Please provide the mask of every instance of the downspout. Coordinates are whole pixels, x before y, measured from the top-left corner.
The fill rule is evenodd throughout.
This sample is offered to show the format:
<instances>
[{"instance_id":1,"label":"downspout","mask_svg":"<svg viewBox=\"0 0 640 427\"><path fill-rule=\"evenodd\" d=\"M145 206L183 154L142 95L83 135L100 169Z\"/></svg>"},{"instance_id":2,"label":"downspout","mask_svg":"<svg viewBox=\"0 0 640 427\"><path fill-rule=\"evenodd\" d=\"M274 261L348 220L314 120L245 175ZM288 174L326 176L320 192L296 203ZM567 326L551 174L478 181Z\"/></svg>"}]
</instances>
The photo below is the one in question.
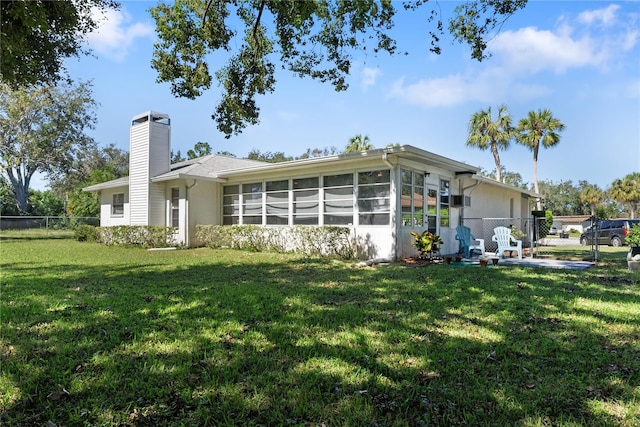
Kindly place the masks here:
<instances>
[{"instance_id":1,"label":"downspout","mask_svg":"<svg viewBox=\"0 0 640 427\"><path fill-rule=\"evenodd\" d=\"M189 235L189 190L194 187L195 187L198 182L195 178L194 181L192 185L190 186L186 185L185 188L185 244L188 245L190 244Z\"/></svg>"},{"instance_id":2,"label":"downspout","mask_svg":"<svg viewBox=\"0 0 640 427\"><path fill-rule=\"evenodd\" d=\"M482 183L479 179L475 179L475 183L469 186L465 187L461 187L460 191L463 198L463 206L460 208L459 213L459 219L458 224L463 226L464 211L465 207L464 206L464 202L465 190L466 190L470 189L469 196L471 196L471 194L475 189L477 187ZM460 186L462 186L462 181L460 181Z\"/></svg>"}]
</instances>

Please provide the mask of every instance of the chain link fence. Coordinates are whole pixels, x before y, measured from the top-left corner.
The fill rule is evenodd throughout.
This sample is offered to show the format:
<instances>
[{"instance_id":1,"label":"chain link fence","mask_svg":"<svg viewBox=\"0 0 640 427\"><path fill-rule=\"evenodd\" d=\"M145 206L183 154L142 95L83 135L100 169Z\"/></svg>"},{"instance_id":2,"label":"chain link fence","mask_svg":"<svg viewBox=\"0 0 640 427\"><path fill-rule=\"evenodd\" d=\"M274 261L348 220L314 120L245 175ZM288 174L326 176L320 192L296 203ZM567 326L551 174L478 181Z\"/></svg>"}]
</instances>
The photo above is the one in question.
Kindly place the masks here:
<instances>
[{"instance_id":1,"label":"chain link fence","mask_svg":"<svg viewBox=\"0 0 640 427\"><path fill-rule=\"evenodd\" d=\"M72 231L80 225L87 225L100 226L100 219L96 217L78 217L56 216L0 216L0 231L42 231L45 235L52 231Z\"/></svg>"},{"instance_id":2,"label":"chain link fence","mask_svg":"<svg viewBox=\"0 0 640 427\"><path fill-rule=\"evenodd\" d=\"M580 231L568 229L556 229L548 224L545 217L527 217L523 218L465 218L462 225L469 227L476 238L484 239L486 254L496 253L497 243L492 240L494 233L494 228L501 226L511 228L514 238L522 241L523 257L545 257L563 259L597 259L598 250L597 243L593 245L582 245L580 239Z\"/></svg>"}]
</instances>

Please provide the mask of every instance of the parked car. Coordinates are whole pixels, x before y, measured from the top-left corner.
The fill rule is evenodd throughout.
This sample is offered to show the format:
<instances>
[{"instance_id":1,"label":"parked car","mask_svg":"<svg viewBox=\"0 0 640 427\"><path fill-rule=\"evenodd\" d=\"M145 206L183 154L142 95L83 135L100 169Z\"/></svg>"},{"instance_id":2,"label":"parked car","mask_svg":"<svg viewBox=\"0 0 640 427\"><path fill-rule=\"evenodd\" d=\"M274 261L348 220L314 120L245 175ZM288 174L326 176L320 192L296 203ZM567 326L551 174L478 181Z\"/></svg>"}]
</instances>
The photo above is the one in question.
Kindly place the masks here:
<instances>
[{"instance_id":1,"label":"parked car","mask_svg":"<svg viewBox=\"0 0 640 427\"><path fill-rule=\"evenodd\" d=\"M551 226L548 233L550 235L556 235L558 232L558 230L556 226Z\"/></svg>"},{"instance_id":2,"label":"parked car","mask_svg":"<svg viewBox=\"0 0 640 427\"><path fill-rule=\"evenodd\" d=\"M640 219L615 219L611 220L603 220L599 221L592 227L587 228L580 236L580 243L583 245L595 244L595 236L597 236L598 244L615 246L616 247L621 246L625 244L625 238L632 226L640 226Z\"/></svg>"}]
</instances>

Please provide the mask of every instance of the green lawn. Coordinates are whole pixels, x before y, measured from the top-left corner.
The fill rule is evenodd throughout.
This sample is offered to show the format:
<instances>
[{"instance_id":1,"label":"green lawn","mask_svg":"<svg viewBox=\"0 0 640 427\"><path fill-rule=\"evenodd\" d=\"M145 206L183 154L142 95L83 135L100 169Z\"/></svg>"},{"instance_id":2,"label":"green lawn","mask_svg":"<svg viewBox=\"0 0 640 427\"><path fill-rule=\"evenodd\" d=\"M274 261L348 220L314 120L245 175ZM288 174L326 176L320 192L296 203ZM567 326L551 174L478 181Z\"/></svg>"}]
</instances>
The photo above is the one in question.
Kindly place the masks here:
<instances>
[{"instance_id":1,"label":"green lawn","mask_svg":"<svg viewBox=\"0 0 640 427\"><path fill-rule=\"evenodd\" d=\"M357 268L354 262L306 259L295 256L206 249L155 251L110 247L64 239L5 237L0 241L1 284L0 391L0 425L99 426L196 426L213 425L356 426L507 425L530 426L634 426L640 424L640 275L628 273L623 250L607 252L600 266L583 271L563 271L500 266L486 269L440 265L416 268L399 265Z\"/></svg>"}]
</instances>

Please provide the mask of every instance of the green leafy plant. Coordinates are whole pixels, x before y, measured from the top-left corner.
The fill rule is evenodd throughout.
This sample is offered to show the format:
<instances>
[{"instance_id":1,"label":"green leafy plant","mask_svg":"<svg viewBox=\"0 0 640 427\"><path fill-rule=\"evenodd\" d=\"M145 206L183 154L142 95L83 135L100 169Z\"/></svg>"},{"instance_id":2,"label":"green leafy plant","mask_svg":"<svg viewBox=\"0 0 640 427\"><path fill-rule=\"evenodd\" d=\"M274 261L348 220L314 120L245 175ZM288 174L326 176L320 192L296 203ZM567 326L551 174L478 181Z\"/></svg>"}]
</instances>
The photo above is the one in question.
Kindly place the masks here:
<instances>
[{"instance_id":1,"label":"green leafy plant","mask_svg":"<svg viewBox=\"0 0 640 427\"><path fill-rule=\"evenodd\" d=\"M443 243L441 237L427 230L426 230L421 233L414 231L411 232L411 235L415 237L414 245L418 250L420 252L420 256L424 258L432 258L434 253L439 251L439 245Z\"/></svg>"},{"instance_id":2,"label":"green leafy plant","mask_svg":"<svg viewBox=\"0 0 640 427\"><path fill-rule=\"evenodd\" d=\"M640 225L634 225L636 226L632 226L629 232L625 238L626 243L631 247L640 247Z\"/></svg>"},{"instance_id":3,"label":"green leafy plant","mask_svg":"<svg viewBox=\"0 0 640 427\"><path fill-rule=\"evenodd\" d=\"M74 231L74 237L79 241L94 242L99 241L100 237L99 231L97 227L91 225L87 225L83 224L78 226Z\"/></svg>"},{"instance_id":4,"label":"green leafy plant","mask_svg":"<svg viewBox=\"0 0 640 427\"><path fill-rule=\"evenodd\" d=\"M517 240L519 240L526 236L525 235L525 234L521 229L514 225L510 225L512 226L510 227L512 236Z\"/></svg>"}]
</instances>

